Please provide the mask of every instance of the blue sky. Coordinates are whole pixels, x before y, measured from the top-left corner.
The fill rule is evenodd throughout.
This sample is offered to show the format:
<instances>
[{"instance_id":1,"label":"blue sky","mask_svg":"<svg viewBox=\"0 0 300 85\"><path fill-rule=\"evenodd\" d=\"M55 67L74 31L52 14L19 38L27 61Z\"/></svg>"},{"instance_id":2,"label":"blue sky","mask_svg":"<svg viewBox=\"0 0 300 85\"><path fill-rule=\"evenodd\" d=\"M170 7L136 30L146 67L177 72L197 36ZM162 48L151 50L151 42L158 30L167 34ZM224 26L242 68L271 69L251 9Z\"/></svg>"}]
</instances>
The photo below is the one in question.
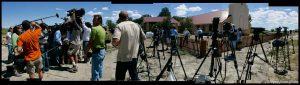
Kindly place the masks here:
<instances>
[{"instance_id":1,"label":"blue sky","mask_svg":"<svg viewBox=\"0 0 300 85\"><path fill-rule=\"evenodd\" d=\"M143 4L111 4L111 2L2 2L2 27L7 27L15 25L20 23L24 20L32 20L48 16L56 15L54 14L57 13L62 17L66 17L66 11L72 8L84 8L86 11L86 15L82 18L86 21L92 22L92 14L101 14L103 18L104 23L109 19L116 21L118 18L118 12L121 10L128 10L129 16L135 19L145 14L149 14L153 16L157 16L163 7L168 7L170 11L172 16L191 16L219 10L227 10L230 3L165 3ZM253 27L259 27L272 28L280 26L286 26L292 29L298 28L298 7L290 7L292 6L286 7L281 6L279 7L269 7L267 3L248 3L249 12L253 18L253 22L251 23ZM57 23L63 22L63 20L56 18L51 18L43 21L50 25Z\"/></svg>"}]
</instances>

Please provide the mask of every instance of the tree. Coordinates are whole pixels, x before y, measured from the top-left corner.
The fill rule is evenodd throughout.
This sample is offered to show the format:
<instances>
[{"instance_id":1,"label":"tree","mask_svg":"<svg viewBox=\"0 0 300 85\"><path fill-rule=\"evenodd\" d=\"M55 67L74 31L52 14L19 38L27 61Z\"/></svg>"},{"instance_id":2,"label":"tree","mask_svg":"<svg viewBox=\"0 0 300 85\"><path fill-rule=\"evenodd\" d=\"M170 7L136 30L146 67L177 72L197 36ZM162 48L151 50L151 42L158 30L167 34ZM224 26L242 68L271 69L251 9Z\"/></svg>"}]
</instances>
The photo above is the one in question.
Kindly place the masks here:
<instances>
[{"instance_id":1,"label":"tree","mask_svg":"<svg viewBox=\"0 0 300 85\"><path fill-rule=\"evenodd\" d=\"M109 29L114 29L116 26L116 24L111 21L113 20L107 20L106 22L106 26L107 25Z\"/></svg>"},{"instance_id":2,"label":"tree","mask_svg":"<svg viewBox=\"0 0 300 85\"><path fill-rule=\"evenodd\" d=\"M162 8L162 9L158 16L161 17L171 17L171 14L168 8L166 7Z\"/></svg>"},{"instance_id":3,"label":"tree","mask_svg":"<svg viewBox=\"0 0 300 85\"><path fill-rule=\"evenodd\" d=\"M179 27L178 32L182 32L186 29L187 29L191 32L193 30L191 29L195 27L193 23L192 24L192 19L190 18L185 18L184 20L180 21L181 26Z\"/></svg>"},{"instance_id":4,"label":"tree","mask_svg":"<svg viewBox=\"0 0 300 85\"><path fill-rule=\"evenodd\" d=\"M275 32L275 30L273 29L271 29L271 32Z\"/></svg>"}]
</instances>

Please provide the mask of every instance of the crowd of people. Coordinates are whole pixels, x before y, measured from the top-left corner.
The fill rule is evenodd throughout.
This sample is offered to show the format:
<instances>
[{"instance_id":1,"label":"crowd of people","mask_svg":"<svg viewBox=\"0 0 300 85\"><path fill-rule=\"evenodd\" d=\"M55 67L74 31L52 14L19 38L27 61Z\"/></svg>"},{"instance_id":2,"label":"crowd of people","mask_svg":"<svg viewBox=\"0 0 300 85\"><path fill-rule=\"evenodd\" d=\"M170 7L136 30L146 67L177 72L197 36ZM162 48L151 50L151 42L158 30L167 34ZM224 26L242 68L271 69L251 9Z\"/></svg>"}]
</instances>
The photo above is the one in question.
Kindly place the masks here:
<instances>
[{"instance_id":1,"label":"crowd of people","mask_svg":"<svg viewBox=\"0 0 300 85\"><path fill-rule=\"evenodd\" d=\"M9 28L9 31L6 36L8 51L8 57L7 64L13 63L14 73L13 71L14 76L20 77L22 73L27 72L29 75L29 79L43 79L43 73L48 72L51 66L56 66L61 69L62 65L69 63L73 66L66 70L70 72L75 73L79 70L78 63L81 60L86 63L91 62L92 66L91 71L92 76L91 77L91 81L98 81L102 79L103 67L103 61L106 54L105 50L106 48L106 44L112 41L112 45L118 48L119 52L117 56L117 63L116 80L124 80L126 71L129 70L131 80L139 80L136 67L137 63L137 54L139 46L140 40L145 40L146 38L144 33L142 29L138 24L128 20L128 13L125 11L121 11L119 15L118 25L116 27L113 33L112 38L108 38L112 35L107 28L102 25L102 16L97 14L93 17L92 25L90 22L83 21L81 17L77 17L75 11L61 24L57 24L53 26L49 26L45 23L31 22L27 20L24 20L21 25L14 26ZM34 77L35 73L38 73L39 78ZM83 54L79 53L83 52Z\"/></svg>"}]
</instances>

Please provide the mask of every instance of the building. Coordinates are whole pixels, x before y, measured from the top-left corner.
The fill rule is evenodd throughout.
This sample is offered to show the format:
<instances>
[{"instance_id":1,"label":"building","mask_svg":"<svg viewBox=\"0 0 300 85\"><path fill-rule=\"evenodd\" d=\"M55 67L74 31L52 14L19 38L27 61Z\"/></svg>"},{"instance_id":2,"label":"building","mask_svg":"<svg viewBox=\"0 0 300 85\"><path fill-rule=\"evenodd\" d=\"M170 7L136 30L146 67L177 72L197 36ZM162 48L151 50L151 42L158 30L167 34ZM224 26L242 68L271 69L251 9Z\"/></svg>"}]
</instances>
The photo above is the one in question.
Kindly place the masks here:
<instances>
[{"instance_id":1,"label":"building","mask_svg":"<svg viewBox=\"0 0 300 85\"><path fill-rule=\"evenodd\" d=\"M197 29L198 27L202 28L204 32L208 32L212 31L212 21L214 17L219 17L220 19L219 26L219 30L223 30L223 28L224 20L229 16L227 15L232 15L232 19L229 21L232 22L235 26L237 28L241 28L243 33L243 34L248 35L250 34L250 29L251 25L249 21L249 10L247 4L241 3L234 3L229 5L229 11L227 10L216 11L203 14L192 16L191 16L193 24L194 24ZM195 28L194 30L196 30Z\"/></svg>"},{"instance_id":2,"label":"building","mask_svg":"<svg viewBox=\"0 0 300 85\"><path fill-rule=\"evenodd\" d=\"M219 28L218 26L219 30L222 30L223 26L223 23L222 22L227 18L229 13L227 12L229 11L214 11L216 12L211 12L203 14L192 16L191 15L192 21L192 22L195 26L196 28L201 27L204 32L208 32L212 31L212 22L214 17L219 17L220 19ZM195 28L194 30L196 30Z\"/></svg>"},{"instance_id":3,"label":"building","mask_svg":"<svg viewBox=\"0 0 300 85\"><path fill-rule=\"evenodd\" d=\"M147 30L151 30L152 29L152 25L159 22L163 22L165 18L166 20L166 17L165 17L144 17L143 20L143 27L147 28L145 29ZM180 23L176 20L173 18L171 18L171 22L177 29L178 27L179 25L180 27Z\"/></svg>"}]
</instances>

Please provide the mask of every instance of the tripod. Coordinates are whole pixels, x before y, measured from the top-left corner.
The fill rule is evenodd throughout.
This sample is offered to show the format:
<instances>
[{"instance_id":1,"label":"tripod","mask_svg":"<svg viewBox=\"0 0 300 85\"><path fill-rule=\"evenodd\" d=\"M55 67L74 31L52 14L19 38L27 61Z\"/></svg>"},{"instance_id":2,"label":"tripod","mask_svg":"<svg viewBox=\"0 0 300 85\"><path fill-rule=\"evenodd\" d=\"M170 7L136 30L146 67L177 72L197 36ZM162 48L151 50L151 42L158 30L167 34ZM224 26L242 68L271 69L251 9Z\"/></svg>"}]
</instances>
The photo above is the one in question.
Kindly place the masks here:
<instances>
[{"instance_id":1,"label":"tripod","mask_svg":"<svg viewBox=\"0 0 300 85\"><path fill-rule=\"evenodd\" d=\"M147 55L145 49L144 42L142 41L140 41L140 48L139 46L138 56L140 56L142 60L141 61L137 68L138 73L139 72L139 68L143 61L145 61L147 69L148 77L148 81L152 80L151 79L150 74L150 67L147 59Z\"/></svg>"},{"instance_id":2,"label":"tripod","mask_svg":"<svg viewBox=\"0 0 300 85\"><path fill-rule=\"evenodd\" d=\"M230 55L229 56L229 52L224 52L223 55L224 53L223 57L224 55L225 65L225 69L224 76L225 74L224 81L226 78L227 66L227 62L230 62L230 60L233 60L235 69L236 69L237 75L239 79L238 63L237 65L237 62L235 52L235 48L230 50L232 54ZM226 39L229 37L229 33L228 32L224 32L225 35L222 39L222 45L220 46L224 46L224 50L228 51L227 50L231 48L229 47L234 48L230 45L233 44L229 42L228 39ZM227 35L227 38L226 37ZM231 58L233 59L230 59Z\"/></svg>"},{"instance_id":3,"label":"tripod","mask_svg":"<svg viewBox=\"0 0 300 85\"><path fill-rule=\"evenodd\" d=\"M222 68L222 64L220 59L221 55L218 47L217 37L218 33L218 29L219 17L215 17L213 20L213 28L212 43L211 47L208 52L204 57L204 58L194 75L192 79L193 80L194 80L198 72L202 66L208 56L208 55L212 50L212 53L210 68L209 76L213 78L214 78L213 81L217 81L216 80L219 73L223 74L221 72Z\"/></svg>"},{"instance_id":4,"label":"tripod","mask_svg":"<svg viewBox=\"0 0 300 85\"><path fill-rule=\"evenodd\" d=\"M172 63L173 65L172 61L173 55L173 51L175 51L178 56L179 59L184 73L185 75L185 80L187 77L183 64L178 50L176 44L176 40L175 36L172 36L171 38L172 42L171 40L172 44L171 50L170 54L171 53L170 57L167 62L166 64L156 79L156 81L159 81L163 74L166 70L167 68L168 70L172 75L173 73L173 75L175 78L177 82L177 80L175 76L173 72L174 72L174 69L172 67Z\"/></svg>"},{"instance_id":5,"label":"tripod","mask_svg":"<svg viewBox=\"0 0 300 85\"><path fill-rule=\"evenodd\" d=\"M252 72L251 73L251 68L254 62L255 57L257 57L261 59L263 61L269 64L264 49L262 45L261 39L259 38L259 34L260 32L255 31L260 29L257 28L255 29L254 30L254 36L252 36L251 43L249 48L247 52L246 58L243 68L241 75L239 78L240 81L242 77L242 75L243 73L246 67L247 67L246 72L244 83L246 83L246 80L251 80L251 76ZM265 56L265 60L263 59L259 56L258 56L256 52L257 44L260 44L261 47L264 55Z\"/></svg>"},{"instance_id":6,"label":"tripod","mask_svg":"<svg viewBox=\"0 0 300 85\"><path fill-rule=\"evenodd\" d=\"M272 67L275 67L275 71L274 72L278 74L282 74L282 75L286 73L287 73L286 69L291 70L290 64L289 49L288 39L287 28L284 29L284 35L283 33L284 37L283 40L280 40L281 34L280 32L281 28L276 28L277 31L276 36L276 40L273 41L272 44L273 45L271 53L271 59L273 59L273 55L275 54L275 65ZM284 69L282 70L278 70L278 64L281 65L278 61L280 60L283 60L284 65ZM279 53L281 53L283 57L283 59L279 59ZM286 60L287 58L289 60L287 60L288 62L288 66ZM281 49L281 51L278 50Z\"/></svg>"}]
</instances>

